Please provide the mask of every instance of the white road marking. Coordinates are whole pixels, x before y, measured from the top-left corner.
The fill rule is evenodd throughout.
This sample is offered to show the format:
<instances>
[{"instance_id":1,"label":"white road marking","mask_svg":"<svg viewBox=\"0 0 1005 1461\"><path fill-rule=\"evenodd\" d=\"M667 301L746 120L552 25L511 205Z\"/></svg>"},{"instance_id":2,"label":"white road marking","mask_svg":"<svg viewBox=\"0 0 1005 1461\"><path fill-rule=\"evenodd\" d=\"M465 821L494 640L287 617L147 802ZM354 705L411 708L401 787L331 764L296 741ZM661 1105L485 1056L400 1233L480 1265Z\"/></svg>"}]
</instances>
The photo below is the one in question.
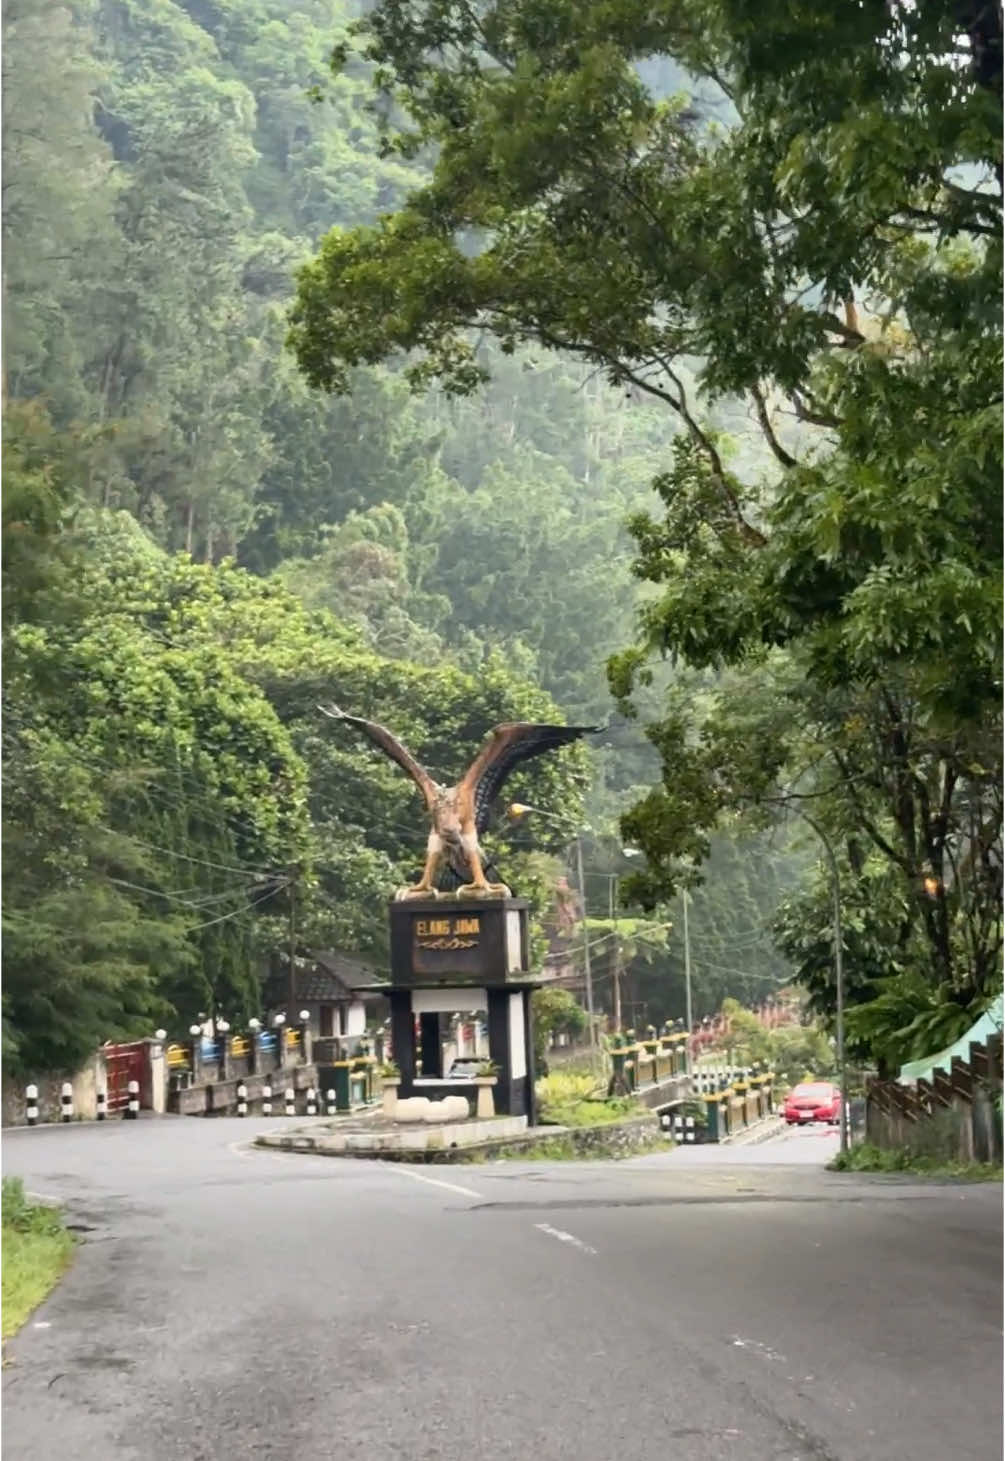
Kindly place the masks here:
<instances>
[{"instance_id":1,"label":"white road marking","mask_svg":"<svg viewBox=\"0 0 1005 1461\"><path fill-rule=\"evenodd\" d=\"M546 1234L564 1243L570 1244L588 1255L597 1255L597 1250L570 1233L553 1227L546 1223L539 1223L534 1226Z\"/></svg>"},{"instance_id":2,"label":"white road marking","mask_svg":"<svg viewBox=\"0 0 1005 1461\"><path fill-rule=\"evenodd\" d=\"M401 1175L469 1197L483 1200L482 1195L472 1189L431 1177L396 1163L380 1163L385 1170L392 1170Z\"/></svg>"}]
</instances>

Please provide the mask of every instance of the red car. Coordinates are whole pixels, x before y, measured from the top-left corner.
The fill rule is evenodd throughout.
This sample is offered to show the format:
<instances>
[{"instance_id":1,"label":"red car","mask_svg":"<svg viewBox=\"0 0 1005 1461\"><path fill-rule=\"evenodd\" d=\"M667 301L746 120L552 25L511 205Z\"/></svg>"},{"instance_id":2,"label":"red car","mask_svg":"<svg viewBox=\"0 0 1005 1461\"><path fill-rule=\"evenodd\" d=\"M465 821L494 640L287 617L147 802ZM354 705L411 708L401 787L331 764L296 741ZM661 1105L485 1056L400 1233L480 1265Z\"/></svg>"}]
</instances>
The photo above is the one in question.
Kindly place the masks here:
<instances>
[{"instance_id":1,"label":"red car","mask_svg":"<svg viewBox=\"0 0 1005 1461\"><path fill-rule=\"evenodd\" d=\"M831 1083L804 1083L793 1088L786 1098L784 1109L784 1117L787 1124L802 1124L821 1122L836 1125L840 1124L841 1096L840 1089Z\"/></svg>"}]
</instances>

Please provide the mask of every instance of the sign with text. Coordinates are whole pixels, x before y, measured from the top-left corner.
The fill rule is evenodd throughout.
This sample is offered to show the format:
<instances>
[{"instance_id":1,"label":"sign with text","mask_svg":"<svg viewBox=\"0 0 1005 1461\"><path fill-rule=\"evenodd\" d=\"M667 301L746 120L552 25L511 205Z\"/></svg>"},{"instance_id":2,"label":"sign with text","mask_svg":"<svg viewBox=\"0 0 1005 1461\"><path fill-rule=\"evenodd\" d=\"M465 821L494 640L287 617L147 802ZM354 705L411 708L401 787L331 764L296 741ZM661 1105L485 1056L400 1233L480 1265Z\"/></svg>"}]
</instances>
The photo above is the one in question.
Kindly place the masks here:
<instances>
[{"instance_id":1,"label":"sign with text","mask_svg":"<svg viewBox=\"0 0 1005 1461\"><path fill-rule=\"evenodd\" d=\"M473 901L423 899L394 902L390 908L391 932L391 983L395 986L468 985L487 986L536 982L529 968L529 949L527 931L528 905L524 900L496 899Z\"/></svg>"},{"instance_id":2,"label":"sign with text","mask_svg":"<svg viewBox=\"0 0 1005 1461\"><path fill-rule=\"evenodd\" d=\"M481 931L481 922L478 916L465 915L449 917L416 919L413 924L413 939L415 948L419 950L465 950L477 947Z\"/></svg>"}]
</instances>

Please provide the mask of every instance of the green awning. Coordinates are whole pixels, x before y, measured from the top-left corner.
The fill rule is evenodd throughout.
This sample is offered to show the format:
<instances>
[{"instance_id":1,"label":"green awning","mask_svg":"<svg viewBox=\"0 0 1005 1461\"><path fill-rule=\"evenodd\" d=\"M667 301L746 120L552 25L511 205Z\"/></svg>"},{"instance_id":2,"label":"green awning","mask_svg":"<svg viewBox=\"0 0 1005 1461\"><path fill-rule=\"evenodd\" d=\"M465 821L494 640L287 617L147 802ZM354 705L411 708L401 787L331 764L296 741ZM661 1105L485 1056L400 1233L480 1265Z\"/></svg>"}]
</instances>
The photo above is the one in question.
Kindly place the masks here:
<instances>
[{"instance_id":1,"label":"green awning","mask_svg":"<svg viewBox=\"0 0 1005 1461\"><path fill-rule=\"evenodd\" d=\"M900 1083L913 1083L921 1079L930 1080L934 1070L949 1070L953 1058L968 1059L971 1043L983 1044L991 1035L1003 1033L1003 998L999 995L994 1003L966 1034L945 1050L904 1065L901 1069L897 1078Z\"/></svg>"}]
</instances>

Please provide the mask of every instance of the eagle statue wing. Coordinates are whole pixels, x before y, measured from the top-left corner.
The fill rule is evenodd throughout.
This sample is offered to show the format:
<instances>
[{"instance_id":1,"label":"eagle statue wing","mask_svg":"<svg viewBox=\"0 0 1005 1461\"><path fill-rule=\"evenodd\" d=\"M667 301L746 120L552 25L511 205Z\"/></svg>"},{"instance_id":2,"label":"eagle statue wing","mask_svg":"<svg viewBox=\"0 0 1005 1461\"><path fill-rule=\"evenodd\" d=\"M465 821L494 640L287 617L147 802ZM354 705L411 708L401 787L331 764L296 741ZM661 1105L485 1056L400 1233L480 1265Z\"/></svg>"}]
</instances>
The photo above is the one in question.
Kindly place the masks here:
<instances>
[{"instance_id":1,"label":"eagle statue wing","mask_svg":"<svg viewBox=\"0 0 1005 1461\"><path fill-rule=\"evenodd\" d=\"M491 805L509 775L520 763L602 730L600 726L577 727L523 723L507 723L496 727L465 775L459 786L461 814L472 816L479 836L485 831Z\"/></svg>"},{"instance_id":2,"label":"eagle statue wing","mask_svg":"<svg viewBox=\"0 0 1005 1461\"><path fill-rule=\"evenodd\" d=\"M412 778L423 794L427 807L431 809L434 803L436 788L429 775L401 742L381 724L346 713L333 705L328 707L318 706L319 710L330 718L348 723L359 730Z\"/></svg>"}]
</instances>

